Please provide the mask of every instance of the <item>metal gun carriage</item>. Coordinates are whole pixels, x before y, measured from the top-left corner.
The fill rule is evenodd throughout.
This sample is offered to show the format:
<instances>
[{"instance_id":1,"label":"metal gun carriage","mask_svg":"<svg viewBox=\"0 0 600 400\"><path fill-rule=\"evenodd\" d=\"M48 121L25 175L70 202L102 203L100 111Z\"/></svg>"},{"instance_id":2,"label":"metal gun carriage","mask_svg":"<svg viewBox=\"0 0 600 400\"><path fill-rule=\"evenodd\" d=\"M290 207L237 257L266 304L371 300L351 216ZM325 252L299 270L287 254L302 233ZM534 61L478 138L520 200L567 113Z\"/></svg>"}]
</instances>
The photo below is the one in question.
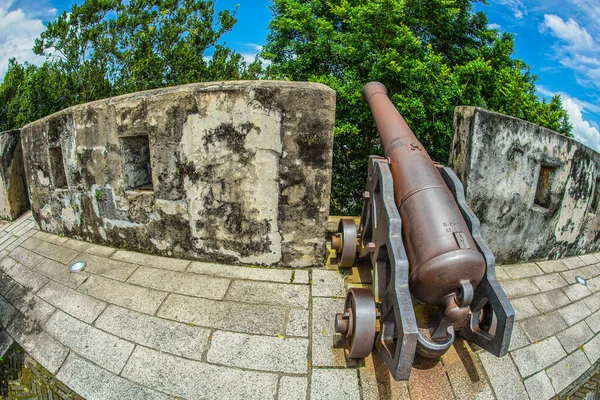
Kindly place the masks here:
<instances>
[{"instance_id":1,"label":"metal gun carriage","mask_svg":"<svg viewBox=\"0 0 600 400\"><path fill-rule=\"evenodd\" d=\"M434 163L387 96L387 91L381 83L371 82L364 87L362 94L372 111L382 142L386 158L371 156L360 224L357 229L352 219L342 219L331 243L341 267L352 266L357 258L368 259L373 269L373 289L353 288L348 291L343 312L336 315L335 330L346 336L346 355L350 358L365 358L375 348L396 380L408 380L415 352L430 359L443 355L453 343L457 333L498 357L507 354L514 318L514 311L496 278L494 256L481 235L480 222L466 203L463 186L451 169Z\"/></svg>"}]
</instances>

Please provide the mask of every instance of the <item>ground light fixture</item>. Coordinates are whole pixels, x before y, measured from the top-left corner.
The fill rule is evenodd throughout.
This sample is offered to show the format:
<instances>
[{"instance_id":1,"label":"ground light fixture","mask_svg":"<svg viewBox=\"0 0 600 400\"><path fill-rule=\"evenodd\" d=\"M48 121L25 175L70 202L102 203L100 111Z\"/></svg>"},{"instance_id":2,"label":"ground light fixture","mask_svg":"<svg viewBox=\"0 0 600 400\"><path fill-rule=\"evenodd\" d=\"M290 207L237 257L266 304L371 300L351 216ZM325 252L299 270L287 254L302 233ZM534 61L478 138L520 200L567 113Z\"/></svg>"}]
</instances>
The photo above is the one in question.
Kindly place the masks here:
<instances>
[{"instance_id":1,"label":"ground light fixture","mask_svg":"<svg viewBox=\"0 0 600 400\"><path fill-rule=\"evenodd\" d=\"M586 286L587 284L587 283L586 279L581 276L576 276L575 278L576 282L582 285Z\"/></svg>"},{"instance_id":2,"label":"ground light fixture","mask_svg":"<svg viewBox=\"0 0 600 400\"><path fill-rule=\"evenodd\" d=\"M73 273L83 271L86 266L86 262L84 261L75 261L77 262L73 262L69 267L69 272Z\"/></svg>"}]
</instances>

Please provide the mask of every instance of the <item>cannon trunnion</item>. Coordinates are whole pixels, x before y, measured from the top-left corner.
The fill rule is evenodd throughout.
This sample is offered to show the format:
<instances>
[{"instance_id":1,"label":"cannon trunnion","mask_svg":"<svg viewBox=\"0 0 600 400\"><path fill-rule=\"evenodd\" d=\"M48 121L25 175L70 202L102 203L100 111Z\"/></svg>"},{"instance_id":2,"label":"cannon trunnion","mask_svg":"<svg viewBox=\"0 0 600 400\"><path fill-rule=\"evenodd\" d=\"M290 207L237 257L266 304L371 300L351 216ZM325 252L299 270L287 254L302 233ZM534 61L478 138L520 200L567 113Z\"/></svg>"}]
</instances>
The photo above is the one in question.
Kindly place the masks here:
<instances>
[{"instance_id":1,"label":"cannon trunnion","mask_svg":"<svg viewBox=\"0 0 600 400\"><path fill-rule=\"evenodd\" d=\"M346 355L350 358L362 358L369 355L374 346L396 380L408 380L415 352L430 358L440 357L453 343L459 327L461 336L497 356L507 354L514 318L514 311L495 276L494 256L481 236L479 221L466 203L462 183L450 169L434 163L389 99L385 87L376 81L363 88L363 98L370 104L387 158L371 156L360 224L357 230L353 220L341 220L336 234L332 239L332 248L336 250L339 266L353 266L356 257L370 259L373 270L373 289L349 289L343 312L336 315L335 331L346 336Z\"/></svg>"}]
</instances>

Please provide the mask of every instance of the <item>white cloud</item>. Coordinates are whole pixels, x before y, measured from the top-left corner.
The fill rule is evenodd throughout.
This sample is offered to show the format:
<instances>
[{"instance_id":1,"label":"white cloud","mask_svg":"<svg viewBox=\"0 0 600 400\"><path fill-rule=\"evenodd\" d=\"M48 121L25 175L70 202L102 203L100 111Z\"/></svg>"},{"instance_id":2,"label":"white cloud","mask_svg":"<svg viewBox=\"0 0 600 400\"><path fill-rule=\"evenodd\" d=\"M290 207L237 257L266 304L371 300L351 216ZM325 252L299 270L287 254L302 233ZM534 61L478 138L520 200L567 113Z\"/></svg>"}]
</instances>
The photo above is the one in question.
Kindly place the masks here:
<instances>
[{"instance_id":1,"label":"white cloud","mask_svg":"<svg viewBox=\"0 0 600 400\"><path fill-rule=\"evenodd\" d=\"M552 47L553 52L550 56L556 59L561 65L574 71L577 82L581 85L587 87L595 87L600 88L600 45L595 42L594 38L585 27L581 26L578 22L571 18L565 21L560 17L553 14L545 14L543 23L539 27L541 33L548 32L561 41Z\"/></svg>"},{"instance_id":2,"label":"white cloud","mask_svg":"<svg viewBox=\"0 0 600 400\"><path fill-rule=\"evenodd\" d=\"M515 17L515 18L520 19L524 17L524 14L528 13L527 12L527 10L522 1L523 0L500 0L499 3L504 5L508 7L513 13Z\"/></svg>"},{"instance_id":3,"label":"white cloud","mask_svg":"<svg viewBox=\"0 0 600 400\"><path fill-rule=\"evenodd\" d=\"M551 30L554 36L568 43L569 48L575 51L582 51L593 50L595 46L594 41L592 37L585 28L580 26L575 20L571 18L566 22L558 16L551 14L546 14L544 17L544 22L540 25L540 29L543 33L547 29Z\"/></svg>"},{"instance_id":4,"label":"white cloud","mask_svg":"<svg viewBox=\"0 0 600 400\"><path fill-rule=\"evenodd\" d=\"M563 97L563 106L569 115L569 120L573 127L573 132L575 139L595 150L600 152L600 133L597 128L592 126L589 122L583 119L581 107L569 97Z\"/></svg>"},{"instance_id":5,"label":"white cloud","mask_svg":"<svg viewBox=\"0 0 600 400\"><path fill-rule=\"evenodd\" d=\"M34 54L32 50L35 40L45 28L41 19L31 18L24 13L22 9L10 10L12 4L12 0L6 1L0 0L0 81L2 81L6 72L8 65L8 60L13 57L17 59L21 63L26 61L33 64L39 64L43 62L44 58Z\"/></svg>"},{"instance_id":6,"label":"white cloud","mask_svg":"<svg viewBox=\"0 0 600 400\"><path fill-rule=\"evenodd\" d=\"M487 27L489 29L494 29L498 30L502 28L501 27L499 24L491 23L492 24L488 24Z\"/></svg>"},{"instance_id":7,"label":"white cloud","mask_svg":"<svg viewBox=\"0 0 600 400\"><path fill-rule=\"evenodd\" d=\"M573 126L572 132L576 140L595 150L600 152L600 133L596 125L593 121L588 121L584 119L583 112L589 112L596 113L600 112L600 106L572 97L563 92L554 92L547 88L541 85L537 85L536 88L539 93L547 97L551 97L557 94L561 95L562 104L569 116L569 121Z\"/></svg>"}]
</instances>

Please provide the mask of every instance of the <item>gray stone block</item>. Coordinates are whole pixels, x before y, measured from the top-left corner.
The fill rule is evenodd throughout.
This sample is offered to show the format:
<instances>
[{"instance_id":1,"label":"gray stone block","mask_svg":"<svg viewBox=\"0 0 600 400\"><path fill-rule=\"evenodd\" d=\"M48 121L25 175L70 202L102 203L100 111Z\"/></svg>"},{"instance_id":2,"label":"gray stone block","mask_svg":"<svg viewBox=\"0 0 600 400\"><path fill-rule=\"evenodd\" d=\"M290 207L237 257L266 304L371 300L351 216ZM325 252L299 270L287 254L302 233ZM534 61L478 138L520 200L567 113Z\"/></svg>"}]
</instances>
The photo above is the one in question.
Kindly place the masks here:
<instances>
[{"instance_id":1,"label":"gray stone block","mask_svg":"<svg viewBox=\"0 0 600 400\"><path fill-rule=\"evenodd\" d=\"M0 295L1 295L5 296L12 288L14 286L15 282L12 278L5 274L4 272L0 271Z\"/></svg>"},{"instance_id":2,"label":"gray stone block","mask_svg":"<svg viewBox=\"0 0 600 400\"><path fill-rule=\"evenodd\" d=\"M10 257L22 264L28 267L33 268L43 261L47 259L33 252L22 247L18 247L10 252Z\"/></svg>"},{"instance_id":3,"label":"gray stone block","mask_svg":"<svg viewBox=\"0 0 600 400\"><path fill-rule=\"evenodd\" d=\"M308 308L309 294L309 287L304 285L298 285L263 282L256 282L235 280L231 284L225 298L227 300L242 302L246 303L261 304L277 305L302 308Z\"/></svg>"},{"instance_id":4,"label":"gray stone block","mask_svg":"<svg viewBox=\"0 0 600 400\"><path fill-rule=\"evenodd\" d=\"M507 272L506 271L502 266L496 266L495 270L497 279L500 281L510 280L511 279Z\"/></svg>"},{"instance_id":5,"label":"gray stone block","mask_svg":"<svg viewBox=\"0 0 600 400\"><path fill-rule=\"evenodd\" d=\"M308 310L298 309L290 309L289 311L287 327L286 328L286 335L293 336L308 337L309 329L309 314Z\"/></svg>"},{"instance_id":6,"label":"gray stone block","mask_svg":"<svg viewBox=\"0 0 600 400\"><path fill-rule=\"evenodd\" d=\"M316 297L332 297L345 298L346 296L343 277L337 271L318 269L314 269L312 272L312 295Z\"/></svg>"},{"instance_id":7,"label":"gray stone block","mask_svg":"<svg viewBox=\"0 0 600 400\"><path fill-rule=\"evenodd\" d=\"M73 239L69 239L63 243L63 247L64 246L79 252L83 252L103 257L108 257L116 251L115 248L111 247L103 246L92 243L87 242Z\"/></svg>"},{"instance_id":8,"label":"gray stone block","mask_svg":"<svg viewBox=\"0 0 600 400\"><path fill-rule=\"evenodd\" d=\"M127 308L149 314L154 314L167 295L167 293L137 286L93 275L77 289L82 292L101 300Z\"/></svg>"},{"instance_id":9,"label":"gray stone block","mask_svg":"<svg viewBox=\"0 0 600 400\"><path fill-rule=\"evenodd\" d=\"M4 256L0 262L0 270L6 273L9 270L16 264L16 261L11 258L7 256Z\"/></svg>"},{"instance_id":10,"label":"gray stone block","mask_svg":"<svg viewBox=\"0 0 600 400\"><path fill-rule=\"evenodd\" d=\"M564 271L568 269L567 265L566 265L560 260L551 260L549 261L537 262L537 264L546 274L556 272Z\"/></svg>"},{"instance_id":11,"label":"gray stone block","mask_svg":"<svg viewBox=\"0 0 600 400\"><path fill-rule=\"evenodd\" d=\"M43 330L40 322L26 317L18 312L8 325L7 330L19 345L30 355L45 368L50 372L55 374L62 364L69 353L69 349Z\"/></svg>"},{"instance_id":12,"label":"gray stone block","mask_svg":"<svg viewBox=\"0 0 600 400\"><path fill-rule=\"evenodd\" d=\"M515 320L520 320L535 316L539 314L539 312L532 301L528 297L525 297L512 300L511 303L515 311Z\"/></svg>"},{"instance_id":13,"label":"gray stone block","mask_svg":"<svg viewBox=\"0 0 600 400\"><path fill-rule=\"evenodd\" d=\"M540 292L540 289L532 282L530 278L526 278L526 279L503 281L501 285L509 298L516 298L523 297L538 293Z\"/></svg>"},{"instance_id":14,"label":"gray stone block","mask_svg":"<svg viewBox=\"0 0 600 400\"><path fill-rule=\"evenodd\" d=\"M85 281L89 277L89 273L85 271L81 271L76 273L70 273L67 266L52 260L46 259L38 264L35 271L51 279L71 288L75 289Z\"/></svg>"},{"instance_id":15,"label":"gray stone block","mask_svg":"<svg viewBox=\"0 0 600 400\"><path fill-rule=\"evenodd\" d=\"M31 236L29 239L22 243L22 246L38 254L50 259L66 264L72 261L78 254L78 252L71 249L40 240Z\"/></svg>"},{"instance_id":16,"label":"gray stone block","mask_svg":"<svg viewBox=\"0 0 600 400\"><path fill-rule=\"evenodd\" d=\"M292 283L297 284L308 284L309 282L309 272L304 270L295 270L297 271L293 271L293 274Z\"/></svg>"},{"instance_id":17,"label":"gray stone block","mask_svg":"<svg viewBox=\"0 0 600 400\"><path fill-rule=\"evenodd\" d=\"M208 345L210 329L197 327L144 314L111 305L102 313L95 323L96 327L130 341L139 344L186 358L200 360Z\"/></svg>"},{"instance_id":18,"label":"gray stone block","mask_svg":"<svg viewBox=\"0 0 600 400\"><path fill-rule=\"evenodd\" d=\"M523 321L522 320L521 326L530 341L534 342L555 334L567 328L568 326L564 319L561 316L560 309L559 311L555 311L545 314Z\"/></svg>"},{"instance_id":19,"label":"gray stone block","mask_svg":"<svg viewBox=\"0 0 600 400\"><path fill-rule=\"evenodd\" d=\"M583 350L588 358L591 364L595 364L600 358L600 334L597 335L587 342L588 343L583 344Z\"/></svg>"},{"instance_id":20,"label":"gray stone block","mask_svg":"<svg viewBox=\"0 0 600 400\"><path fill-rule=\"evenodd\" d=\"M34 235L34 237L43 241L49 242L57 245L61 245L68 240L68 238L59 236L57 235L46 233L48 232L37 231Z\"/></svg>"},{"instance_id":21,"label":"gray stone block","mask_svg":"<svg viewBox=\"0 0 600 400\"><path fill-rule=\"evenodd\" d=\"M18 284L15 284L11 291L7 294L6 299L27 318L37 323L41 324L47 320L54 312L55 308L25 288Z\"/></svg>"},{"instance_id":22,"label":"gray stone block","mask_svg":"<svg viewBox=\"0 0 600 400\"><path fill-rule=\"evenodd\" d=\"M523 377L527 377L536 373L544 369L567 355L557 338L553 336L547 339L543 339L528 346L515 351L511 353L513 359Z\"/></svg>"},{"instance_id":23,"label":"gray stone block","mask_svg":"<svg viewBox=\"0 0 600 400\"><path fill-rule=\"evenodd\" d=\"M582 321L561 332L557 333L557 337L566 351L570 353L577 349L581 345L587 341L594 336L594 334L585 322Z\"/></svg>"},{"instance_id":24,"label":"gray stone block","mask_svg":"<svg viewBox=\"0 0 600 400\"><path fill-rule=\"evenodd\" d=\"M571 300L564 294L562 290L558 289L552 291L546 292L529 297L539 311L543 313L549 312L571 303Z\"/></svg>"},{"instance_id":25,"label":"gray stone block","mask_svg":"<svg viewBox=\"0 0 600 400\"><path fill-rule=\"evenodd\" d=\"M591 268L590 267L595 269L595 266L587 266L585 267L579 268L566 271L560 273L563 277L569 284L573 284L577 283L576 278L578 276L580 276L584 278L589 278L590 276L587 271Z\"/></svg>"},{"instance_id":26,"label":"gray stone block","mask_svg":"<svg viewBox=\"0 0 600 400\"><path fill-rule=\"evenodd\" d=\"M586 276L592 278L590 277L595 277L600 275L600 268L599 266L600 264L594 264L596 265L592 265L584 267L582 269Z\"/></svg>"},{"instance_id":27,"label":"gray stone block","mask_svg":"<svg viewBox=\"0 0 600 400\"><path fill-rule=\"evenodd\" d=\"M155 268L177 271L184 271L190 263L190 261L181 259L157 256L129 251L118 250L111 257L111 258L131 263L143 265Z\"/></svg>"},{"instance_id":28,"label":"gray stone block","mask_svg":"<svg viewBox=\"0 0 600 400\"><path fill-rule=\"evenodd\" d=\"M551 382L547 375L545 371L542 371L524 380L524 383L531 400L547 400L555 396L555 392Z\"/></svg>"},{"instance_id":29,"label":"gray stone block","mask_svg":"<svg viewBox=\"0 0 600 400\"><path fill-rule=\"evenodd\" d=\"M307 378L303 377L281 376L279 383L278 396L278 400L306 400L307 396Z\"/></svg>"},{"instance_id":30,"label":"gray stone block","mask_svg":"<svg viewBox=\"0 0 600 400\"><path fill-rule=\"evenodd\" d=\"M513 351L520 348L525 346L531 343L522 329L519 324L515 323L513 326L513 329L509 347L509 351Z\"/></svg>"},{"instance_id":31,"label":"gray stone block","mask_svg":"<svg viewBox=\"0 0 600 400\"><path fill-rule=\"evenodd\" d=\"M74 318L58 310L44 325L45 330L66 346L79 354L84 355L87 359L116 374L120 373L133 350L134 344L104 332Z\"/></svg>"},{"instance_id":32,"label":"gray stone block","mask_svg":"<svg viewBox=\"0 0 600 400\"><path fill-rule=\"evenodd\" d=\"M574 284L562 288L563 292L568 296L571 301L575 301L579 300L588 296L592 293L588 287L580 284Z\"/></svg>"},{"instance_id":33,"label":"gray stone block","mask_svg":"<svg viewBox=\"0 0 600 400\"><path fill-rule=\"evenodd\" d=\"M274 397L277 389L277 374L253 371L248 371L212 365L180 358L175 356L137 346L121 375L130 380L174 396L192 399L221 399L225 396L231 399L252 399L261 400Z\"/></svg>"},{"instance_id":34,"label":"gray stone block","mask_svg":"<svg viewBox=\"0 0 600 400\"><path fill-rule=\"evenodd\" d=\"M470 348L465 341L459 339L448 350L442 357L443 369L447 375L456 399L488 399L493 398L493 394L492 389L486 378L486 374L476 355Z\"/></svg>"},{"instance_id":35,"label":"gray stone block","mask_svg":"<svg viewBox=\"0 0 600 400\"><path fill-rule=\"evenodd\" d=\"M600 310L600 292L592 295L584 299L584 301L590 310L593 311Z\"/></svg>"},{"instance_id":36,"label":"gray stone block","mask_svg":"<svg viewBox=\"0 0 600 400\"><path fill-rule=\"evenodd\" d=\"M310 396L311 400L343 400L360 399L360 394L357 373L356 369L320 369L314 368L312 372L311 383L311 391Z\"/></svg>"},{"instance_id":37,"label":"gray stone block","mask_svg":"<svg viewBox=\"0 0 600 400\"><path fill-rule=\"evenodd\" d=\"M560 314L569 326L573 325L577 323L591 314L591 312L587 306L584 301L580 301L568 305L558 310Z\"/></svg>"},{"instance_id":38,"label":"gray stone block","mask_svg":"<svg viewBox=\"0 0 600 400\"><path fill-rule=\"evenodd\" d=\"M215 275L235 279L246 280L267 281L285 283L290 283L293 271L291 270L274 269L266 268L255 268L206 263L196 262L192 262L186 271L207 275Z\"/></svg>"},{"instance_id":39,"label":"gray stone block","mask_svg":"<svg viewBox=\"0 0 600 400\"><path fill-rule=\"evenodd\" d=\"M499 358L487 352L483 351L478 354L489 379L495 394L498 399L528 399L522 379L513 362L510 357L505 356Z\"/></svg>"},{"instance_id":40,"label":"gray stone block","mask_svg":"<svg viewBox=\"0 0 600 400\"><path fill-rule=\"evenodd\" d=\"M158 311L157 316L182 322L208 327L248 333L271 335L275 336L283 332L285 317L285 308L274 306L246 304L222 301L217 301L174 294L170 294Z\"/></svg>"},{"instance_id":41,"label":"gray stone block","mask_svg":"<svg viewBox=\"0 0 600 400\"><path fill-rule=\"evenodd\" d=\"M87 264L84 270L90 273L121 281L126 281L132 274L138 266L133 264L85 253L82 253L78 256L77 260L85 261Z\"/></svg>"},{"instance_id":42,"label":"gray stone block","mask_svg":"<svg viewBox=\"0 0 600 400\"><path fill-rule=\"evenodd\" d=\"M51 281L38 292L37 295L52 305L73 316L89 324L95 320L106 307L106 303L59 284Z\"/></svg>"},{"instance_id":43,"label":"gray stone block","mask_svg":"<svg viewBox=\"0 0 600 400\"><path fill-rule=\"evenodd\" d=\"M587 280L587 286L591 292L596 292L600 291L600 276L598 276Z\"/></svg>"},{"instance_id":44,"label":"gray stone block","mask_svg":"<svg viewBox=\"0 0 600 400\"><path fill-rule=\"evenodd\" d=\"M108 371L90 362L74 353L71 353L57 375L57 379L81 396L88 400L122 400L126 399L137 400L165 400L172 399L172 397L132 382Z\"/></svg>"},{"instance_id":45,"label":"gray stone block","mask_svg":"<svg viewBox=\"0 0 600 400\"><path fill-rule=\"evenodd\" d=\"M17 263L5 273L12 278L12 279L32 292L36 292L50 280L48 278L18 263Z\"/></svg>"},{"instance_id":46,"label":"gray stone block","mask_svg":"<svg viewBox=\"0 0 600 400\"><path fill-rule=\"evenodd\" d=\"M544 274L544 272L534 263L524 263L522 264L507 265L503 266L505 272L509 275L511 279L518 279L536 276Z\"/></svg>"},{"instance_id":47,"label":"gray stone block","mask_svg":"<svg viewBox=\"0 0 600 400\"><path fill-rule=\"evenodd\" d=\"M553 366L547 369L547 373L557 394L560 393L567 388L592 366L585 355L581 350L578 350L573 353Z\"/></svg>"},{"instance_id":48,"label":"gray stone block","mask_svg":"<svg viewBox=\"0 0 600 400\"><path fill-rule=\"evenodd\" d=\"M585 266L586 264L578 257L574 256L574 257L563 258L559 261L561 261L570 269L574 269Z\"/></svg>"},{"instance_id":49,"label":"gray stone block","mask_svg":"<svg viewBox=\"0 0 600 400\"><path fill-rule=\"evenodd\" d=\"M138 285L164 291L205 298L217 300L222 300L230 284L230 279L204 276L191 273L185 273L146 267L139 267L129 278L126 282Z\"/></svg>"},{"instance_id":50,"label":"gray stone block","mask_svg":"<svg viewBox=\"0 0 600 400\"><path fill-rule=\"evenodd\" d=\"M371 354L364 359L364 365L359 368L359 376L361 392L363 400L380 400L380 393L375 366L373 359L373 354ZM389 393L382 393L381 397L386 398ZM388 386L391 390L391 385Z\"/></svg>"},{"instance_id":51,"label":"gray stone block","mask_svg":"<svg viewBox=\"0 0 600 400\"><path fill-rule=\"evenodd\" d=\"M531 278L535 285L543 292L549 291L555 289L568 285L567 281L558 273L551 273L553 274L548 274Z\"/></svg>"},{"instance_id":52,"label":"gray stone block","mask_svg":"<svg viewBox=\"0 0 600 400\"><path fill-rule=\"evenodd\" d=\"M580 255L579 257L585 265L590 265L595 264L599 261L598 260L593 254L583 254L585 255Z\"/></svg>"},{"instance_id":53,"label":"gray stone block","mask_svg":"<svg viewBox=\"0 0 600 400\"><path fill-rule=\"evenodd\" d=\"M585 321L593 332L596 333L600 332L600 310L594 313L588 317L587 317Z\"/></svg>"},{"instance_id":54,"label":"gray stone block","mask_svg":"<svg viewBox=\"0 0 600 400\"><path fill-rule=\"evenodd\" d=\"M36 231L32 229L25 233L24 233L17 239L5 247L5 251L11 252L15 250L17 248L29 238L36 232Z\"/></svg>"},{"instance_id":55,"label":"gray stone block","mask_svg":"<svg viewBox=\"0 0 600 400\"><path fill-rule=\"evenodd\" d=\"M11 305L4 297L0 296L0 327L6 328L9 322L17 311L14 306Z\"/></svg>"},{"instance_id":56,"label":"gray stone block","mask_svg":"<svg viewBox=\"0 0 600 400\"><path fill-rule=\"evenodd\" d=\"M286 338L263 336L258 336L232 332L216 331L212 336L210 348L207 355L207 362L241 368L272 372L278 372L296 374L306 374L308 363L307 355L308 349L308 339Z\"/></svg>"},{"instance_id":57,"label":"gray stone block","mask_svg":"<svg viewBox=\"0 0 600 400\"><path fill-rule=\"evenodd\" d=\"M8 352L13 345L14 343L14 339L5 331L4 330L0 330L0 360L5 359L7 355Z\"/></svg>"},{"instance_id":58,"label":"gray stone block","mask_svg":"<svg viewBox=\"0 0 600 400\"><path fill-rule=\"evenodd\" d=\"M311 339L312 353L312 365L316 367L345 367L349 365L354 365L355 361L351 359L346 360L343 344L343 337L335 332L334 327L335 314L343 311L344 303L344 299L324 298L313 298L312 305L312 335Z\"/></svg>"}]
</instances>

